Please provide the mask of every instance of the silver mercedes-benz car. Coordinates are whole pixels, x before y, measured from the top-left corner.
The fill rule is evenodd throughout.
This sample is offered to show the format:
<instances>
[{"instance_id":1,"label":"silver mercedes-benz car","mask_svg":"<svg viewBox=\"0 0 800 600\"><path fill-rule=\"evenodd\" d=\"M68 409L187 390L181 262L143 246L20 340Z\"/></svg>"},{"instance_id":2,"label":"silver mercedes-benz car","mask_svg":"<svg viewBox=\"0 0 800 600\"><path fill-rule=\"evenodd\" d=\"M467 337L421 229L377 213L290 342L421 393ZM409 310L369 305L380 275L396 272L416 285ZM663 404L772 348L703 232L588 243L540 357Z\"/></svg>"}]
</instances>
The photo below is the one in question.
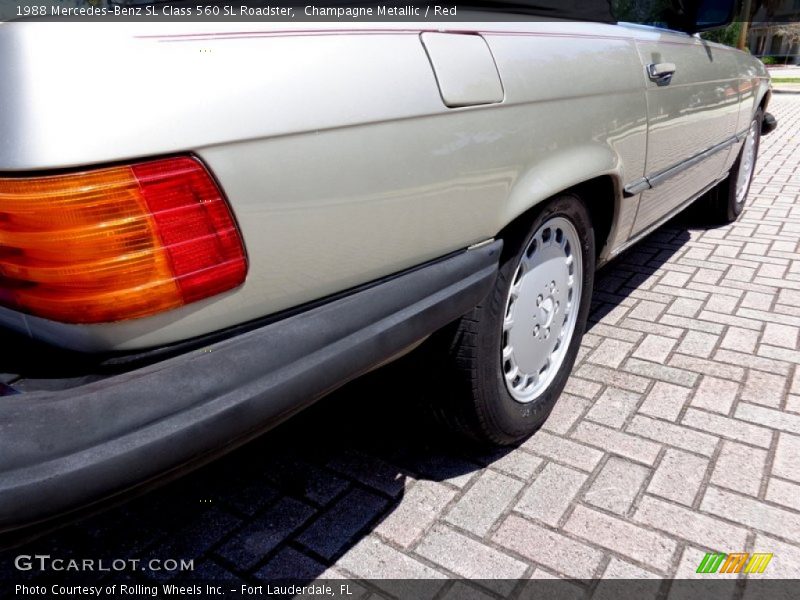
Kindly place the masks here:
<instances>
[{"instance_id":1,"label":"silver mercedes-benz car","mask_svg":"<svg viewBox=\"0 0 800 600\"><path fill-rule=\"evenodd\" d=\"M447 325L438 377L447 381L437 411L458 430L485 443L511 444L535 432L557 401L574 362L587 318L595 270L699 197L711 221L735 221L746 200L762 134L776 126L767 112L771 86L764 65L744 52L703 40L694 33L730 22L734 1L695 0L690 11L662 27L566 21L484 21L437 23L227 23L189 22L62 23L30 19L0 24L0 339L3 343L0 386L0 531L17 529L148 483L246 442L346 382L401 355ZM24 352L36 358L36 374L10 368Z\"/></svg>"}]
</instances>

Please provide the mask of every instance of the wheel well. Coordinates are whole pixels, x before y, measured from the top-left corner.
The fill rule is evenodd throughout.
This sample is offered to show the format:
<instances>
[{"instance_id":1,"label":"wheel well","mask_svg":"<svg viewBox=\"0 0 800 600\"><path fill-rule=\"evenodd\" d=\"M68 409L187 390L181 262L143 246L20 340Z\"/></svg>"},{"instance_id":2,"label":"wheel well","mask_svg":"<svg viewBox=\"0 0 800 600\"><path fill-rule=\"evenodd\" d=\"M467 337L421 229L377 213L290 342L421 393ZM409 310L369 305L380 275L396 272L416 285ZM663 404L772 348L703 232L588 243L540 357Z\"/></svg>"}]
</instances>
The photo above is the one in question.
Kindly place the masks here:
<instances>
[{"instance_id":1,"label":"wheel well","mask_svg":"<svg viewBox=\"0 0 800 600\"><path fill-rule=\"evenodd\" d=\"M573 188L584 201L589 212L595 234L596 255L599 257L607 244L609 239L616 214L617 207L615 201L617 192L614 179L610 176L603 176L586 181Z\"/></svg>"},{"instance_id":2,"label":"wheel well","mask_svg":"<svg viewBox=\"0 0 800 600\"><path fill-rule=\"evenodd\" d=\"M615 180L609 175L594 178L564 190L555 195L575 193L584 201L591 219L595 234L596 254L598 258L609 240L617 209L615 200L618 192ZM533 215L543 203L539 203L517 217L500 232L497 237L504 239L509 239L525 233Z\"/></svg>"},{"instance_id":3,"label":"wheel well","mask_svg":"<svg viewBox=\"0 0 800 600\"><path fill-rule=\"evenodd\" d=\"M760 102L759 107L765 112L768 105L771 98L771 93L768 89L764 95Z\"/></svg>"}]
</instances>

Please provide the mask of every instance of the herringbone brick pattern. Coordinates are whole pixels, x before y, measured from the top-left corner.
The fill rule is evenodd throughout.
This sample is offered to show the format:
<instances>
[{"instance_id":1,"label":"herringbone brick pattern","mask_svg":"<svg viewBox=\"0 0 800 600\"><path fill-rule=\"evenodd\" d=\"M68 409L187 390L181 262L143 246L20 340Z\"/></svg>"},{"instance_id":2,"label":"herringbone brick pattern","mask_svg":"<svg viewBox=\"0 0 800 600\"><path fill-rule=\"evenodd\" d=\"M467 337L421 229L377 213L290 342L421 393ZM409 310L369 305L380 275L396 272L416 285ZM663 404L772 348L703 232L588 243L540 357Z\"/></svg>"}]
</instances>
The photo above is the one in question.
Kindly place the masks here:
<instances>
[{"instance_id":1,"label":"herringbone brick pattern","mask_svg":"<svg viewBox=\"0 0 800 600\"><path fill-rule=\"evenodd\" d=\"M251 582L280 577L356 576L360 578L691 577L704 553L766 551L775 555L764 576L800 578L800 132L800 96L776 96L770 109L779 118L779 130L763 139L758 168L745 214L732 226L706 229L684 216L657 231L599 274L590 326L568 387L544 428L518 448L488 454L457 448L417 429L416 419L398 417L398 370L379 371L359 393L365 397L348 410L347 392L190 479L37 542L34 550L60 549L78 555L102 547L105 553L197 557L201 575Z\"/></svg>"}]
</instances>

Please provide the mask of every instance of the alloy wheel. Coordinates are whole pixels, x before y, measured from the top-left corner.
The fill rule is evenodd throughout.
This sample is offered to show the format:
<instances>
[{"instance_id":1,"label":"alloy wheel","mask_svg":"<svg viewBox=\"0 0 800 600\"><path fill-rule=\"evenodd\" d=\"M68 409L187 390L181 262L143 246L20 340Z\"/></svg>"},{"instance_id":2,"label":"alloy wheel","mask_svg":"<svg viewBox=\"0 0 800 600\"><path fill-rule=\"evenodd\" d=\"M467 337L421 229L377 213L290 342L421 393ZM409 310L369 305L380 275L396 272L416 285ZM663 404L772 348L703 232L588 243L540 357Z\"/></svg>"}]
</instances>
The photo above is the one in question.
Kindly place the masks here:
<instances>
[{"instance_id":1,"label":"alloy wheel","mask_svg":"<svg viewBox=\"0 0 800 600\"><path fill-rule=\"evenodd\" d=\"M755 163L755 152L758 127L758 121L753 121L748 132L743 150L736 181L736 193L735 200L737 204L743 203L745 199L753 172Z\"/></svg>"},{"instance_id":2,"label":"alloy wheel","mask_svg":"<svg viewBox=\"0 0 800 600\"><path fill-rule=\"evenodd\" d=\"M548 386L559 371L575 330L582 290L582 259L580 239L575 226L565 217L553 217L540 226L530 240L515 271L505 305L502 339L502 368L507 391L517 402L526 403L534 401Z\"/></svg>"}]
</instances>

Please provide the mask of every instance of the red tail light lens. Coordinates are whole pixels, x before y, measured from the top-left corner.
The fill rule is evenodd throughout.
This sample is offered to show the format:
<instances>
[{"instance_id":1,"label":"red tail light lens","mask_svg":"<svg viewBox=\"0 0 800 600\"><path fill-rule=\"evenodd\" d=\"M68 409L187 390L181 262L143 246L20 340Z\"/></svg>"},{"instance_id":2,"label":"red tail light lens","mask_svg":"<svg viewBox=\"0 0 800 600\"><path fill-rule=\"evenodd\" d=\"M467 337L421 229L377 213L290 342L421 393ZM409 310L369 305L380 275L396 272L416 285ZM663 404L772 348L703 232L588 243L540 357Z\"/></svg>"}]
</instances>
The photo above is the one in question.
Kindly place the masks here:
<instances>
[{"instance_id":1,"label":"red tail light lens","mask_svg":"<svg viewBox=\"0 0 800 600\"><path fill-rule=\"evenodd\" d=\"M224 292L243 283L248 268L242 240L228 206L206 168L194 158L181 157L62 175L39 177L0 178L0 304L37 316L68 323L98 323L145 317Z\"/></svg>"}]
</instances>

